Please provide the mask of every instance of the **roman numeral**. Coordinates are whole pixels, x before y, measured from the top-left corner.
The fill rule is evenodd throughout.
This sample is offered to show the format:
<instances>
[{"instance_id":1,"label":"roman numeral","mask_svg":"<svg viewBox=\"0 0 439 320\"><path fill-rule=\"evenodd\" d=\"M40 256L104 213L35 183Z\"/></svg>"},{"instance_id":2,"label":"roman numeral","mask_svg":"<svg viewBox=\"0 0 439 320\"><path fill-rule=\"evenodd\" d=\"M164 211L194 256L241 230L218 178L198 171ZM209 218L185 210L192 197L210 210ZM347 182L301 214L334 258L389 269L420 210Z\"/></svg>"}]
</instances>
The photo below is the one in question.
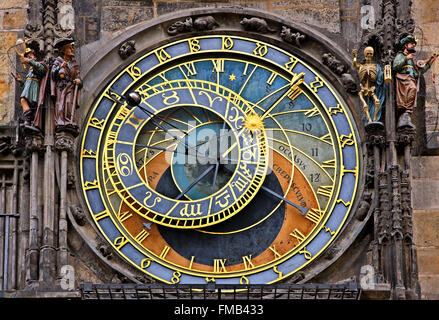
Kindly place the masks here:
<instances>
[{"instance_id":1,"label":"roman numeral","mask_svg":"<svg viewBox=\"0 0 439 320\"><path fill-rule=\"evenodd\" d=\"M130 211L127 211L123 212L119 212L117 215L117 219L121 222L123 222L132 216L132 212L131 214Z\"/></svg>"},{"instance_id":2,"label":"roman numeral","mask_svg":"<svg viewBox=\"0 0 439 320\"><path fill-rule=\"evenodd\" d=\"M247 255L249 256L244 256L242 257L245 269L247 270L251 268L254 268L255 267L251 260L251 256L253 255Z\"/></svg>"},{"instance_id":3,"label":"roman numeral","mask_svg":"<svg viewBox=\"0 0 439 320\"><path fill-rule=\"evenodd\" d=\"M213 68L212 72L218 72L216 73L223 72L224 72L224 59L214 59L213 61L212 59Z\"/></svg>"},{"instance_id":4,"label":"roman numeral","mask_svg":"<svg viewBox=\"0 0 439 320\"><path fill-rule=\"evenodd\" d=\"M170 249L170 247L169 246L165 246L162 250L160 254L160 258L165 259Z\"/></svg>"},{"instance_id":5,"label":"roman numeral","mask_svg":"<svg viewBox=\"0 0 439 320\"><path fill-rule=\"evenodd\" d=\"M327 197L330 197L333 189L333 186L320 186L317 191L317 194Z\"/></svg>"},{"instance_id":6,"label":"roman numeral","mask_svg":"<svg viewBox=\"0 0 439 320\"><path fill-rule=\"evenodd\" d=\"M305 218L312 222L316 224L319 222L322 217L324 213L325 212L317 209L315 209L311 208L307 213L305 216Z\"/></svg>"},{"instance_id":7,"label":"roman numeral","mask_svg":"<svg viewBox=\"0 0 439 320\"><path fill-rule=\"evenodd\" d=\"M297 243L301 243L305 238L305 235L302 233L296 228L291 234L290 232L290 236L291 236L297 240L299 242Z\"/></svg>"},{"instance_id":8,"label":"roman numeral","mask_svg":"<svg viewBox=\"0 0 439 320\"><path fill-rule=\"evenodd\" d=\"M269 84L270 86L272 85L274 81L277 76L277 74L273 73L272 73L266 82L268 86Z\"/></svg>"},{"instance_id":9,"label":"roman numeral","mask_svg":"<svg viewBox=\"0 0 439 320\"><path fill-rule=\"evenodd\" d=\"M97 220L95 221L98 221L104 218L109 217L109 211L107 210L105 210L95 215L94 214L94 218Z\"/></svg>"},{"instance_id":10,"label":"roman numeral","mask_svg":"<svg viewBox=\"0 0 439 320\"><path fill-rule=\"evenodd\" d=\"M274 253L275 257L276 258L277 258L281 257L281 253L280 255L276 249L275 245L272 246L268 248Z\"/></svg>"},{"instance_id":11,"label":"roman numeral","mask_svg":"<svg viewBox=\"0 0 439 320\"><path fill-rule=\"evenodd\" d=\"M323 168L327 168L334 169L336 164L336 163L335 159L331 159L333 160L328 160L323 162L322 165Z\"/></svg>"},{"instance_id":12,"label":"roman numeral","mask_svg":"<svg viewBox=\"0 0 439 320\"><path fill-rule=\"evenodd\" d=\"M135 240L140 243L141 243L150 235L148 231L144 229L143 229L136 235Z\"/></svg>"},{"instance_id":13,"label":"roman numeral","mask_svg":"<svg viewBox=\"0 0 439 320\"><path fill-rule=\"evenodd\" d=\"M185 71L182 72L187 76L193 76L197 74L197 71L193 61L189 63L183 64Z\"/></svg>"},{"instance_id":14,"label":"roman numeral","mask_svg":"<svg viewBox=\"0 0 439 320\"><path fill-rule=\"evenodd\" d=\"M223 272L227 272L225 265L226 259L214 259L214 272L218 272L216 273Z\"/></svg>"},{"instance_id":15,"label":"roman numeral","mask_svg":"<svg viewBox=\"0 0 439 320\"><path fill-rule=\"evenodd\" d=\"M332 141L330 133L327 134L319 138L319 140L329 143L331 145L332 145Z\"/></svg>"}]
</instances>

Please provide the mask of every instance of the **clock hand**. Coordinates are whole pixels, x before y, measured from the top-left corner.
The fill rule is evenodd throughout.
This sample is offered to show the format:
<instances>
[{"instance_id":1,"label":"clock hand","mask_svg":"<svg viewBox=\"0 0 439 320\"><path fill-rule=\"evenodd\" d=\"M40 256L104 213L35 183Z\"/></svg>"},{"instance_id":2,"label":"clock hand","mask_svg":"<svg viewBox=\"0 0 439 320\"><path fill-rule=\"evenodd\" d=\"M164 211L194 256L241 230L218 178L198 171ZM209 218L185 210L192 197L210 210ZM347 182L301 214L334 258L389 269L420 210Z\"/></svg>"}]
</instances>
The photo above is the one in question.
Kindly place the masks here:
<instances>
[{"instance_id":1,"label":"clock hand","mask_svg":"<svg viewBox=\"0 0 439 320\"><path fill-rule=\"evenodd\" d=\"M237 138L237 139L233 145L227 150L222 154L221 153L220 158L225 158L238 144L239 139L240 135L245 131L243 130L240 131L242 132L239 132L236 138Z\"/></svg>"},{"instance_id":2,"label":"clock hand","mask_svg":"<svg viewBox=\"0 0 439 320\"><path fill-rule=\"evenodd\" d=\"M300 211L301 211L303 216L308 212L309 208L307 207L303 207L299 206L282 196L270 189L262 185L261 188L265 191L278 198L289 204L294 207Z\"/></svg>"},{"instance_id":3,"label":"clock hand","mask_svg":"<svg viewBox=\"0 0 439 320\"><path fill-rule=\"evenodd\" d=\"M286 92L279 98L262 114L261 119L262 120L282 101L291 91L291 89L296 88L301 84L303 83L303 76L306 74L303 72L297 75L296 73L293 77L290 84L291 86L291 88L286 90Z\"/></svg>"},{"instance_id":4,"label":"clock hand","mask_svg":"<svg viewBox=\"0 0 439 320\"><path fill-rule=\"evenodd\" d=\"M215 164L213 164L207 169L195 180L182 192L174 199L177 200L179 199L190 190L200 181L211 171L215 168Z\"/></svg>"},{"instance_id":5,"label":"clock hand","mask_svg":"<svg viewBox=\"0 0 439 320\"><path fill-rule=\"evenodd\" d=\"M125 95L122 96L130 106L136 107L140 108L143 112L147 114L152 118L158 118L163 122L180 131L187 136L187 132L182 131L181 129L170 123L160 116L154 114L140 105L140 96L138 93L134 92L130 92ZM123 104L123 102L113 96L110 98L120 104ZM114 94L117 95L115 92L110 89L108 89L109 92Z\"/></svg>"},{"instance_id":6,"label":"clock hand","mask_svg":"<svg viewBox=\"0 0 439 320\"><path fill-rule=\"evenodd\" d=\"M150 116L153 121L153 119L154 117L159 119L163 122L176 129L183 133L185 135L189 134L188 133L182 130L174 125L170 123L160 116L154 114L145 108L139 105L135 106L137 107L145 113Z\"/></svg>"},{"instance_id":7,"label":"clock hand","mask_svg":"<svg viewBox=\"0 0 439 320\"><path fill-rule=\"evenodd\" d=\"M185 141L181 140L179 137L175 136L168 130L160 124L155 120L155 117L157 117L166 123L182 132L185 135L187 135L187 132L185 132L171 124L166 121L159 116L152 113L148 110L141 106L140 105L140 99L141 101L140 95L136 92L130 92L124 96L123 97L127 102L130 106L137 107L145 113L150 116L152 123L167 133L173 138L181 143L185 146L187 150L192 150L197 147L191 147L187 145ZM115 101L121 104L122 104L122 102L116 98L112 97ZM198 156L198 152L196 149L195 152ZM114 93L114 92L109 89L109 91Z\"/></svg>"}]
</instances>

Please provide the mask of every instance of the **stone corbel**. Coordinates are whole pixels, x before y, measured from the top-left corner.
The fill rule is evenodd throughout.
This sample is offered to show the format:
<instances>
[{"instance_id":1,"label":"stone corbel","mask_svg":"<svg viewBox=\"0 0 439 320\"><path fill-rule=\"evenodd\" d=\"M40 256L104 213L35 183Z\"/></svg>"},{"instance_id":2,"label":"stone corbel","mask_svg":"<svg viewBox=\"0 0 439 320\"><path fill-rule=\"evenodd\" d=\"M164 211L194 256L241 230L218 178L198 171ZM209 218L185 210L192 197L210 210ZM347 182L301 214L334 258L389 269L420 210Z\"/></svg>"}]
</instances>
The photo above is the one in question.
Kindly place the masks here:
<instances>
[{"instance_id":1,"label":"stone corbel","mask_svg":"<svg viewBox=\"0 0 439 320\"><path fill-rule=\"evenodd\" d=\"M66 132L60 132L55 134L55 146L56 150L60 152L65 151L69 152L67 153L72 153L74 150L74 137L70 134Z\"/></svg>"}]
</instances>

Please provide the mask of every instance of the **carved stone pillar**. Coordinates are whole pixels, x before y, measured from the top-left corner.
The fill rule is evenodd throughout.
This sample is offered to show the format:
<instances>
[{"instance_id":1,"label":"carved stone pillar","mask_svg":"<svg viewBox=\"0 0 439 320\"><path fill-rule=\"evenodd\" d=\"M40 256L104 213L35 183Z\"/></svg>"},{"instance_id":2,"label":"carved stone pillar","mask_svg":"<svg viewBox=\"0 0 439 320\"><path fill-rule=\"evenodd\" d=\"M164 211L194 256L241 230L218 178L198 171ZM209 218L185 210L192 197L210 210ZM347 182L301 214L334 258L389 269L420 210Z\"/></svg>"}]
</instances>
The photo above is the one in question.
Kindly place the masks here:
<instances>
[{"instance_id":1,"label":"carved stone pillar","mask_svg":"<svg viewBox=\"0 0 439 320\"><path fill-rule=\"evenodd\" d=\"M69 253L67 243L67 234L68 230L67 215L67 191L68 169L68 154L72 153L74 149L74 141L75 137L69 132L58 132L55 137L55 147L60 155L60 173L59 186L60 190L59 207L59 223L58 246L59 250L58 255L58 276L62 265L69 265Z\"/></svg>"},{"instance_id":2,"label":"carved stone pillar","mask_svg":"<svg viewBox=\"0 0 439 320\"><path fill-rule=\"evenodd\" d=\"M38 227L39 223L38 190L39 183L41 182L39 174L39 154L43 149L43 138L39 135L31 135L26 137L26 148L30 156L30 198L29 196L30 204L29 208L30 213L29 218L29 241L28 250L26 254L26 282L27 286L33 286L35 282L37 282L39 278L39 254Z\"/></svg>"}]
</instances>

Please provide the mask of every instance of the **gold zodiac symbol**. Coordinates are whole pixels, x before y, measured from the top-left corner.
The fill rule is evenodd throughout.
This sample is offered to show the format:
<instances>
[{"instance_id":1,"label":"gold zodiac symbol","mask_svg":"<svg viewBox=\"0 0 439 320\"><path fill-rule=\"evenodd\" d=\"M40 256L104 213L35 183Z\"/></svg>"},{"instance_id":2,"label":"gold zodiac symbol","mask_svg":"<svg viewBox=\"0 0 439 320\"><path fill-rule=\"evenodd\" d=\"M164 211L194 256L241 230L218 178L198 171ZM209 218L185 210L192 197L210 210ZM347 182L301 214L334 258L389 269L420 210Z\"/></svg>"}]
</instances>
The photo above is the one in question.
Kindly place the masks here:
<instances>
[{"instance_id":1,"label":"gold zodiac symbol","mask_svg":"<svg viewBox=\"0 0 439 320\"><path fill-rule=\"evenodd\" d=\"M170 105L178 103L180 99L176 91L172 91L170 96L165 96L165 93L162 94L163 99L164 97L163 101L166 105ZM172 101L168 101L171 99L172 99Z\"/></svg>"},{"instance_id":2,"label":"gold zodiac symbol","mask_svg":"<svg viewBox=\"0 0 439 320\"><path fill-rule=\"evenodd\" d=\"M146 193L145 199L144 197L143 203L146 207L151 208L155 206L157 202L161 202L161 198L159 197L157 197L154 199L152 204L148 204L147 201L151 198L152 194L152 192L148 191Z\"/></svg>"}]
</instances>

